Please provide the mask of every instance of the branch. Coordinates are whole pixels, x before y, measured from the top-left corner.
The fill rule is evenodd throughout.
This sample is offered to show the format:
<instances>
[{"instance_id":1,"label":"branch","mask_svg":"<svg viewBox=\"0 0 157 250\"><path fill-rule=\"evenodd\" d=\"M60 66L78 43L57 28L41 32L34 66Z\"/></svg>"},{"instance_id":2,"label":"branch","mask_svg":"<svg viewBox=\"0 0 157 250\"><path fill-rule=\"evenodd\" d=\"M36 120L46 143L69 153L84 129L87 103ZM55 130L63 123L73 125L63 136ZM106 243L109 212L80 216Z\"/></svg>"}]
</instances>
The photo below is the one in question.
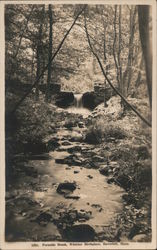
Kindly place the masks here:
<instances>
[{"instance_id":1,"label":"branch","mask_svg":"<svg viewBox=\"0 0 157 250\"><path fill-rule=\"evenodd\" d=\"M20 105L30 93L32 90L37 84L44 73L48 68L51 63L57 55L60 50L61 49L64 42L67 37L75 24L78 18L82 13L85 10L86 6L86 4L82 9L77 15L75 18L75 19L72 24L68 31L66 33L58 47L56 51L49 62L43 69L41 73L37 79L35 81L29 90L29 92L28 90L25 94L16 105L11 113L14 114L12 113L16 113L15 112Z\"/></svg>"},{"instance_id":2,"label":"branch","mask_svg":"<svg viewBox=\"0 0 157 250\"><path fill-rule=\"evenodd\" d=\"M84 17L85 23L85 28L86 34L90 49L91 49L91 51L96 58L98 62L102 72L107 81L111 87L121 98L134 112L139 118L149 126L151 127L151 123L148 121L135 109L124 97L113 85L107 76L105 71L104 70L103 66L97 54L93 49L89 36L87 28L86 19L86 17Z\"/></svg>"}]
</instances>

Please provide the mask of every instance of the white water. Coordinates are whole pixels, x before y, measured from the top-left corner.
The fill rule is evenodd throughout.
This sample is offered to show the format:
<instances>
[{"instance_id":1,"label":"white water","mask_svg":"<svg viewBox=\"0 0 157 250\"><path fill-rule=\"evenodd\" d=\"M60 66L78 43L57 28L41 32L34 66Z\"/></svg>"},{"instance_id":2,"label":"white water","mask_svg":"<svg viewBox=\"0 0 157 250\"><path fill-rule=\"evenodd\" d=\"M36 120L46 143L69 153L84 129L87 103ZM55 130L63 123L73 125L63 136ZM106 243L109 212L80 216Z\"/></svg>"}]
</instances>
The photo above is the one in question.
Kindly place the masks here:
<instances>
[{"instance_id":1,"label":"white water","mask_svg":"<svg viewBox=\"0 0 157 250\"><path fill-rule=\"evenodd\" d=\"M82 95L84 94L74 94L74 106L68 108L67 110L69 113L73 113L80 114L84 117L86 117L92 112L86 108L83 107L82 99Z\"/></svg>"}]
</instances>

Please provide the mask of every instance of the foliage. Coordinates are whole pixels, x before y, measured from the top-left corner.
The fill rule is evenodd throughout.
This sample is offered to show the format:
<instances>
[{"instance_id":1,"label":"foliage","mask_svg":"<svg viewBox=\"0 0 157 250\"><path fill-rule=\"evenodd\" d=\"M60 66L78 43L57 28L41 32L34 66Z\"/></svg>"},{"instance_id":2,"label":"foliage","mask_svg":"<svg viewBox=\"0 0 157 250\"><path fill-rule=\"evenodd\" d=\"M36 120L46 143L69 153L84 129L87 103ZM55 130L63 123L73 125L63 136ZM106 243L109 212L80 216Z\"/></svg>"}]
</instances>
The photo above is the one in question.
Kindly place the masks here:
<instances>
[{"instance_id":1,"label":"foliage","mask_svg":"<svg viewBox=\"0 0 157 250\"><path fill-rule=\"evenodd\" d=\"M136 95L138 84L144 85L145 75L141 61L141 46L138 31L137 15L135 19L134 39L130 45L130 23L132 22L135 6L129 7L125 5L121 6L121 11L117 11L117 20L115 20L115 6L109 5L88 5L86 13L90 36L93 44L94 48L104 63L104 67L106 70L110 79L117 85L117 71L114 59L114 52L117 57L120 43L120 66L123 74L131 68L131 73L128 94L134 93ZM47 5L39 5L7 4L5 8L5 21L6 55L6 81L16 79L25 83L30 83L34 82L37 72L38 60L40 57L40 70L48 63L49 53L48 46L49 32L49 26L48 9ZM67 38L63 47L53 63L52 66L51 83L60 83L63 90L67 90L77 92L84 92L93 89L94 82L98 81L103 82L103 78L96 62L92 56L89 48L84 29L84 20L83 15L79 19ZM55 52L60 42L73 21L78 11L83 6L79 5L63 5L52 5L52 55ZM41 20L42 20L41 46L39 51L38 45ZM47 82L47 71L41 79L42 84ZM115 51L113 51L113 46L115 38L115 31L117 34L117 38L115 42ZM132 60L131 65L127 65L127 60ZM132 59L128 59L130 49ZM118 31L121 32L121 37L118 38ZM116 31L114 28L114 21L116 21ZM121 21L117 21L119 17L121 17ZM39 52L40 56L36 56Z\"/></svg>"},{"instance_id":2,"label":"foliage","mask_svg":"<svg viewBox=\"0 0 157 250\"><path fill-rule=\"evenodd\" d=\"M42 142L45 137L46 136L51 132L55 129L54 128L51 124L51 123L55 123L54 118L54 113L56 109L52 104L46 104L42 98L37 102L31 98L27 98L21 106L15 115L16 123L15 131L11 131L11 135L14 139L14 144L16 140L16 142L22 144L38 142ZM13 127L15 121L11 121L10 119L5 122L9 123L9 129ZM6 124L6 129L8 126L8 124Z\"/></svg>"},{"instance_id":3,"label":"foliage","mask_svg":"<svg viewBox=\"0 0 157 250\"><path fill-rule=\"evenodd\" d=\"M93 119L92 123L89 128L86 135L86 140L90 140L87 138L95 138L95 140L97 143L101 143L103 141L107 141L105 142L112 140L112 139L116 140L123 139L127 136L129 137L126 133L126 131L118 125L116 123L110 122L110 124L106 123L105 118L103 117L99 117L101 118Z\"/></svg>"}]
</instances>

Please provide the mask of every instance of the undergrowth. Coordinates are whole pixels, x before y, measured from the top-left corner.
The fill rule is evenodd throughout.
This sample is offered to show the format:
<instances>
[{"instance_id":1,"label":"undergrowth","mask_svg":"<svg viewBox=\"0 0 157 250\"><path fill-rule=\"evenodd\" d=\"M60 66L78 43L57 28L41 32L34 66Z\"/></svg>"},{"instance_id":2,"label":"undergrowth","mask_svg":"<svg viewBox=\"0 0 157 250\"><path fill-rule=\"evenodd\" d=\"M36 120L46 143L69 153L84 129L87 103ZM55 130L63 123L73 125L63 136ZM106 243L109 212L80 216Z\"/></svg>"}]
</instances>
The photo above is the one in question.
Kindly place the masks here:
<instances>
[{"instance_id":1,"label":"undergrowth","mask_svg":"<svg viewBox=\"0 0 157 250\"><path fill-rule=\"evenodd\" d=\"M86 141L92 144L97 144L103 142L108 142L112 139L110 138L117 140L124 139L125 137L129 137L129 134L126 133L125 129L121 127L117 124L113 122L108 123L108 122L106 123L105 119L103 119L102 117L93 120L91 125L90 125L86 134Z\"/></svg>"}]
</instances>

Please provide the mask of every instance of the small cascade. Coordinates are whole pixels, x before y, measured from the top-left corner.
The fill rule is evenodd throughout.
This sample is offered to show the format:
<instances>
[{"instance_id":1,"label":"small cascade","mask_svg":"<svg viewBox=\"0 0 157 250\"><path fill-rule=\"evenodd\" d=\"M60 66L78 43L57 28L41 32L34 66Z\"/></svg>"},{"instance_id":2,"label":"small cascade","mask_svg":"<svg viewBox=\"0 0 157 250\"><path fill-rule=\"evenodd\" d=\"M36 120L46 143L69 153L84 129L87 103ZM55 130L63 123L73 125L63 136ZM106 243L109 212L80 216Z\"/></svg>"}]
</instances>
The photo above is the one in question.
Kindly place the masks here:
<instances>
[{"instance_id":1,"label":"small cascade","mask_svg":"<svg viewBox=\"0 0 157 250\"><path fill-rule=\"evenodd\" d=\"M82 108L83 107L82 98L82 94L74 94L74 106L77 108Z\"/></svg>"},{"instance_id":2,"label":"small cascade","mask_svg":"<svg viewBox=\"0 0 157 250\"><path fill-rule=\"evenodd\" d=\"M77 114L81 114L83 117L87 117L90 113L91 111L85 108L84 108L82 99L83 95L84 94L74 94L74 102L73 106L72 106L67 109L68 111L68 112Z\"/></svg>"}]
</instances>

